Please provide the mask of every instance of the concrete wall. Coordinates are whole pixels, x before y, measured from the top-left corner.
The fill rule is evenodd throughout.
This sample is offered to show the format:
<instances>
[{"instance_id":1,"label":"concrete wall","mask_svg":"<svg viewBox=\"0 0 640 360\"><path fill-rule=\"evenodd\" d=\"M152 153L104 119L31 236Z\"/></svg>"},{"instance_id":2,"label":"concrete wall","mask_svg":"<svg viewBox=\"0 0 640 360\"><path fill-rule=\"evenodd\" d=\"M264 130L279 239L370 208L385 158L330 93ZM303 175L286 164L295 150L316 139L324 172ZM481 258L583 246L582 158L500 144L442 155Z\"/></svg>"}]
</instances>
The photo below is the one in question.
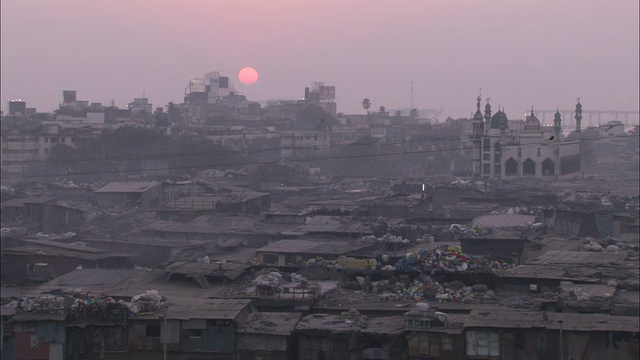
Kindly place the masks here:
<instances>
[{"instance_id":1,"label":"concrete wall","mask_svg":"<svg viewBox=\"0 0 640 360\"><path fill-rule=\"evenodd\" d=\"M260 351L272 352L277 351L286 351L288 344L288 337L275 335L255 334L247 334L243 333L237 335L237 350Z\"/></svg>"}]
</instances>

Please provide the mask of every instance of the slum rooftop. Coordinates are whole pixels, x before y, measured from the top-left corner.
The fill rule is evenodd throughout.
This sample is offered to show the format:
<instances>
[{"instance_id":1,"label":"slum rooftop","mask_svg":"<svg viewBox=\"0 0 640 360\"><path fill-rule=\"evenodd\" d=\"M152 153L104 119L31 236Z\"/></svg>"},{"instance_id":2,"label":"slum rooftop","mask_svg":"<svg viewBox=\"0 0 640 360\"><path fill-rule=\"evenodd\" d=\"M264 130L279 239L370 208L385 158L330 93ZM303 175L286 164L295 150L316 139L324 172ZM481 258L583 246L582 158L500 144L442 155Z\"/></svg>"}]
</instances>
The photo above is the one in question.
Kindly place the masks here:
<instances>
[{"instance_id":1,"label":"slum rooftop","mask_svg":"<svg viewBox=\"0 0 640 360\"><path fill-rule=\"evenodd\" d=\"M320 256L330 254L338 254L336 255L346 254L374 245L373 243L364 243L359 241L352 244L347 242L334 241L328 242L321 242L302 240L281 240L257 249L257 252L268 253L283 253L296 254L301 253L312 254L316 254Z\"/></svg>"},{"instance_id":2,"label":"slum rooftop","mask_svg":"<svg viewBox=\"0 0 640 360\"><path fill-rule=\"evenodd\" d=\"M117 192L130 192L135 193L140 192L144 192L160 184L159 182L112 182L94 191L94 192L98 193Z\"/></svg>"},{"instance_id":3,"label":"slum rooftop","mask_svg":"<svg viewBox=\"0 0 640 360\"><path fill-rule=\"evenodd\" d=\"M534 311L512 310L496 310L492 311L484 310L473 310L466 318L464 322L465 328L471 328L475 327L486 328L508 328L512 329L545 328L557 330L561 329L565 330L588 331L617 331L634 332L636 333L640 331L640 318L632 316L616 316L605 314L587 314Z\"/></svg>"}]
</instances>

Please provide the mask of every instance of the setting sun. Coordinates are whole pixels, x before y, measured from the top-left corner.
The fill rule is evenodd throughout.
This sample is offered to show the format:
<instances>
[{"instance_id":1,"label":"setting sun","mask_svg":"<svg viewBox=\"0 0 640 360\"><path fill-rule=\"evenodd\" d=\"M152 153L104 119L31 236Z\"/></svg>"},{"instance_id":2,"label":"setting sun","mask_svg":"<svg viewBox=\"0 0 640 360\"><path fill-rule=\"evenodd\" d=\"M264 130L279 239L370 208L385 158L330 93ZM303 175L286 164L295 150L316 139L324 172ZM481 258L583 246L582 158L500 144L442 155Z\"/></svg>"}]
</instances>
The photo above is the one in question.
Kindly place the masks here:
<instances>
[{"instance_id":1,"label":"setting sun","mask_svg":"<svg viewBox=\"0 0 640 360\"><path fill-rule=\"evenodd\" d=\"M257 70L251 67L246 67L239 71L238 75L239 81L245 85L250 85L254 84L258 81L259 77Z\"/></svg>"}]
</instances>

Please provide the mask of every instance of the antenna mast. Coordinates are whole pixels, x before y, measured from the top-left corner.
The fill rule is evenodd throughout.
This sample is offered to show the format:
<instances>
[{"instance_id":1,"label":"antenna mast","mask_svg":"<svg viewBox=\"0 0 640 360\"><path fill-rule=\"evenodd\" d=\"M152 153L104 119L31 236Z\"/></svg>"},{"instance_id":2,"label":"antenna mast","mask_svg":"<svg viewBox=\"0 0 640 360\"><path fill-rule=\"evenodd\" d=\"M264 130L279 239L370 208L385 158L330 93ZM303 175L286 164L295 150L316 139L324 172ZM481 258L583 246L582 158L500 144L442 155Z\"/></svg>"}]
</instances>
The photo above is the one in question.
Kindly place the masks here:
<instances>
[{"instance_id":1,"label":"antenna mast","mask_svg":"<svg viewBox=\"0 0 640 360\"><path fill-rule=\"evenodd\" d=\"M411 79L410 84L410 109L411 111L414 107L414 91L413 82Z\"/></svg>"}]
</instances>

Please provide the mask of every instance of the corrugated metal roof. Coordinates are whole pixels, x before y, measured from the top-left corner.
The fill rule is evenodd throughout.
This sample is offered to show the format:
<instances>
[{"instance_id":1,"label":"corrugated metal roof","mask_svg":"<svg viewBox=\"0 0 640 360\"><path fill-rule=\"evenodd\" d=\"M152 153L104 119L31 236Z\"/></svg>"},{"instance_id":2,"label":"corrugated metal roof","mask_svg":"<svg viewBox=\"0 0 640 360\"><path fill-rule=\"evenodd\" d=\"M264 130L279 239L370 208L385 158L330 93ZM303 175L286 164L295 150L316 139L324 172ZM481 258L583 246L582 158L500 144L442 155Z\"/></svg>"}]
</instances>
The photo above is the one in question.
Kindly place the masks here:
<instances>
[{"instance_id":1,"label":"corrugated metal roof","mask_svg":"<svg viewBox=\"0 0 640 360\"><path fill-rule=\"evenodd\" d=\"M340 255L374 245L359 243L351 244L347 242L331 241L321 242L302 240L281 240L263 247L257 250L257 252L282 253L305 253L328 254L336 254Z\"/></svg>"},{"instance_id":2,"label":"corrugated metal roof","mask_svg":"<svg viewBox=\"0 0 640 360\"><path fill-rule=\"evenodd\" d=\"M29 312L25 312L14 315L11 319L12 323L14 321L64 321L68 315L65 313L45 313Z\"/></svg>"},{"instance_id":3,"label":"corrugated metal roof","mask_svg":"<svg viewBox=\"0 0 640 360\"><path fill-rule=\"evenodd\" d=\"M640 332L640 318L633 316L616 316L605 314L564 313L549 313L550 321L548 329L559 329L581 331L612 331L635 332Z\"/></svg>"},{"instance_id":4,"label":"corrugated metal roof","mask_svg":"<svg viewBox=\"0 0 640 360\"><path fill-rule=\"evenodd\" d=\"M37 239L21 239L20 241L38 246L57 248L75 251L87 253L94 253L92 254L102 253L106 252L106 250L99 248L90 247L79 244L69 244L56 241Z\"/></svg>"},{"instance_id":5,"label":"corrugated metal roof","mask_svg":"<svg viewBox=\"0 0 640 360\"><path fill-rule=\"evenodd\" d=\"M101 188L94 191L96 193L122 192L144 192L160 184L161 183L155 182L112 182Z\"/></svg>"},{"instance_id":6,"label":"corrugated metal roof","mask_svg":"<svg viewBox=\"0 0 640 360\"><path fill-rule=\"evenodd\" d=\"M384 317L380 317L370 318L365 329L362 330L363 333L378 334L398 334L404 332L406 320L404 316L386 316Z\"/></svg>"},{"instance_id":7,"label":"corrugated metal roof","mask_svg":"<svg viewBox=\"0 0 640 360\"><path fill-rule=\"evenodd\" d=\"M23 207L27 203L38 203L43 204L52 201L56 201L56 197L29 197L27 198L16 198L5 201L0 204L0 206L5 207Z\"/></svg>"},{"instance_id":8,"label":"corrugated metal roof","mask_svg":"<svg viewBox=\"0 0 640 360\"><path fill-rule=\"evenodd\" d=\"M473 220L472 224L482 227L510 228L526 225L524 224L528 223L534 223L536 218L534 215L508 214L489 214L487 215L483 215Z\"/></svg>"},{"instance_id":9,"label":"corrugated metal roof","mask_svg":"<svg viewBox=\"0 0 640 360\"><path fill-rule=\"evenodd\" d=\"M232 263L218 264L220 263L206 263L184 262L176 262L166 267L167 271L173 274L179 274L186 275L190 277L207 276L223 276L233 280L251 266L246 264Z\"/></svg>"},{"instance_id":10,"label":"corrugated metal roof","mask_svg":"<svg viewBox=\"0 0 640 360\"><path fill-rule=\"evenodd\" d=\"M265 222L255 217L244 217L229 215L223 215L218 214L214 215L204 215L197 218L188 223L165 220L161 220L154 222L145 228L146 230L170 233L222 233L229 234L233 233L238 234L278 234L292 228L292 226L287 224L277 224Z\"/></svg>"},{"instance_id":11,"label":"corrugated metal roof","mask_svg":"<svg viewBox=\"0 0 640 360\"><path fill-rule=\"evenodd\" d=\"M43 246L22 246L18 247L14 247L1 250L3 255L9 255L28 256L32 255L53 256L59 257L58 256L92 261L120 257L133 257L136 255L103 251L102 253L87 253L72 249L62 249Z\"/></svg>"},{"instance_id":12,"label":"corrugated metal roof","mask_svg":"<svg viewBox=\"0 0 640 360\"><path fill-rule=\"evenodd\" d=\"M477 327L500 328L543 328L547 326L547 320L545 320L545 312L525 311L515 311L504 310L500 311L480 310L473 310L469 316L465 319L464 324L465 327Z\"/></svg>"},{"instance_id":13,"label":"corrugated metal roof","mask_svg":"<svg viewBox=\"0 0 640 360\"><path fill-rule=\"evenodd\" d=\"M590 265L611 266L627 266L625 263L626 253L620 253L597 252L585 251L575 251L553 250L545 253L538 257L527 262L527 264L573 264L586 266ZM634 261L636 267L638 267L637 261Z\"/></svg>"},{"instance_id":14,"label":"corrugated metal roof","mask_svg":"<svg viewBox=\"0 0 640 360\"><path fill-rule=\"evenodd\" d=\"M251 303L252 299L210 299L179 297L175 297L167 304L166 313L167 319L178 319L182 320L193 319L227 319L231 320L235 319L238 314Z\"/></svg>"},{"instance_id":15,"label":"corrugated metal roof","mask_svg":"<svg viewBox=\"0 0 640 360\"><path fill-rule=\"evenodd\" d=\"M559 267L538 265L530 265L519 265L513 268L498 274L498 277L513 278L544 279L549 279L573 281L593 282L597 282L601 279L595 278L589 278L590 273L586 272L581 272L577 274L567 272L567 269Z\"/></svg>"},{"instance_id":16,"label":"corrugated metal roof","mask_svg":"<svg viewBox=\"0 0 640 360\"><path fill-rule=\"evenodd\" d=\"M359 219L348 217L337 217L331 216L317 215L308 219L305 224L290 230L293 233L315 233L320 232L345 233L373 234L372 225L365 219Z\"/></svg>"},{"instance_id":17,"label":"corrugated metal roof","mask_svg":"<svg viewBox=\"0 0 640 360\"><path fill-rule=\"evenodd\" d=\"M123 283L129 279L133 278L142 273L146 273L146 270L130 269L97 269L87 268L85 269L72 271L38 287L29 293L35 295L45 293L56 290L65 289L73 289L78 288L86 291L90 291L98 296L102 295L117 286ZM140 293L144 291L144 290L138 292Z\"/></svg>"},{"instance_id":18,"label":"corrugated metal roof","mask_svg":"<svg viewBox=\"0 0 640 360\"><path fill-rule=\"evenodd\" d=\"M258 312L251 314L244 323L239 324L237 332L242 333L262 334L288 336L292 334L301 316L301 313L282 313Z\"/></svg>"},{"instance_id":19,"label":"corrugated metal roof","mask_svg":"<svg viewBox=\"0 0 640 360\"><path fill-rule=\"evenodd\" d=\"M510 310L487 311L485 310L473 310L464 323L465 328L481 327L486 328L508 328L512 329L525 328L545 328L555 330L563 329L569 331L610 331L639 332L640 328L640 318L631 316L615 316L606 314L584 313L563 313Z\"/></svg>"},{"instance_id":20,"label":"corrugated metal roof","mask_svg":"<svg viewBox=\"0 0 640 360\"><path fill-rule=\"evenodd\" d=\"M362 315L349 316L318 314L313 314L304 317L297 323L296 330L299 331L311 330L318 331L328 331L332 333L349 332L358 331L367 327L368 318Z\"/></svg>"}]
</instances>

